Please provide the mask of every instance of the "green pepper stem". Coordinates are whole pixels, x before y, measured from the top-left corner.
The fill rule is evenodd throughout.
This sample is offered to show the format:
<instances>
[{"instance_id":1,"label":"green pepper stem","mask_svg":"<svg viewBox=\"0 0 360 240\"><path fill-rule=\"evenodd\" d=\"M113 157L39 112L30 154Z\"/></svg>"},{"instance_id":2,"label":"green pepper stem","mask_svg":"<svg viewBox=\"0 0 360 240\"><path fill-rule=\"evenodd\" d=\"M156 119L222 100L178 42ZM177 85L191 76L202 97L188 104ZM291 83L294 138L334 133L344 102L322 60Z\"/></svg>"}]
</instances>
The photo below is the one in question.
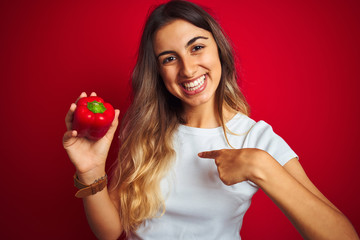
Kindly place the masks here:
<instances>
[{"instance_id":1,"label":"green pepper stem","mask_svg":"<svg viewBox=\"0 0 360 240\"><path fill-rule=\"evenodd\" d=\"M103 113L107 110L103 104L103 103L97 101L87 102L87 107L91 112L96 113Z\"/></svg>"}]
</instances>

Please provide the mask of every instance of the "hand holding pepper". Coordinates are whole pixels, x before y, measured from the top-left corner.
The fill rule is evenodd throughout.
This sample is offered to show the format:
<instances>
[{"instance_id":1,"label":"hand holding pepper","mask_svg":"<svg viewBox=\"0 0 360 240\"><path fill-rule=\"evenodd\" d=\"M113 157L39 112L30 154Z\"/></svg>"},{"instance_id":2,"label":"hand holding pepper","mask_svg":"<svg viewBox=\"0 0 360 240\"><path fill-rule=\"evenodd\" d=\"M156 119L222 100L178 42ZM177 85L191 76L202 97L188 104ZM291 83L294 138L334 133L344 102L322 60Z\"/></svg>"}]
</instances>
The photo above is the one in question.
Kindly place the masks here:
<instances>
[{"instance_id":1,"label":"hand holding pepper","mask_svg":"<svg viewBox=\"0 0 360 240\"><path fill-rule=\"evenodd\" d=\"M77 107L74 113L74 117L72 127L75 131L76 129L79 137L86 137L92 140L99 140L105 135L109 128L115 116L115 112L113 107L109 103L105 103L103 99L97 96L91 96L89 97L84 97L79 99L77 103Z\"/></svg>"},{"instance_id":2,"label":"hand holding pepper","mask_svg":"<svg viewBox=\"0 0 360 240\"><path fill-rule=\"evenodd\" d=\"M76 127L73 126L77 109L80 109L79 104L87 98L86 93L82 93L78 99L77 104L73 103L70 108L65 118L65 121L67 129L63 137L63 145L76 169L78 177L82 182L90 184L96 179L104 176L106 159L113 139L114 134L118 125L119 110L114 110L114 116L112 122L111 120L107 131L100 131L101 133L105 132L105 135L96 141L89 139L93 137L84 137L90 133L95 133L99 134L93 136L100 136L98 131L89 131L89 128L78 128L79 132L76 130L72 130ZM96 97L96 93L92 93L90 97Z\"/></svg>"}]
</instances>

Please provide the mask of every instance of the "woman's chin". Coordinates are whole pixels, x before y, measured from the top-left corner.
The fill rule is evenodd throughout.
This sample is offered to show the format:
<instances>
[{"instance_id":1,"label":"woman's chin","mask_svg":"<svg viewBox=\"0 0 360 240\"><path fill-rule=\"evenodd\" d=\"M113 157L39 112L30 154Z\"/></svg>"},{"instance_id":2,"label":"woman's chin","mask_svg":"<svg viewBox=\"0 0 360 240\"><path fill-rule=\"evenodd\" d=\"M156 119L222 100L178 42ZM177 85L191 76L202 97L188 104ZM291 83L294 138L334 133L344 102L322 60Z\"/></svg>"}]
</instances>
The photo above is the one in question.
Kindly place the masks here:
<instances>
[{"instance_id":1,"label":"woman's chin","mask_svg":"<svg viewBox=\"0 0 360 240\"><path fill-rule=\"evenodd\" d=\"M186 101L182 101L184 106L188 108L194 108L204 106L210 104L214 104L213 97L209 96L210 95L204 92L200 97L200 95L195 98L189 99L184 100Z\"/></svg>"}]
</instances>

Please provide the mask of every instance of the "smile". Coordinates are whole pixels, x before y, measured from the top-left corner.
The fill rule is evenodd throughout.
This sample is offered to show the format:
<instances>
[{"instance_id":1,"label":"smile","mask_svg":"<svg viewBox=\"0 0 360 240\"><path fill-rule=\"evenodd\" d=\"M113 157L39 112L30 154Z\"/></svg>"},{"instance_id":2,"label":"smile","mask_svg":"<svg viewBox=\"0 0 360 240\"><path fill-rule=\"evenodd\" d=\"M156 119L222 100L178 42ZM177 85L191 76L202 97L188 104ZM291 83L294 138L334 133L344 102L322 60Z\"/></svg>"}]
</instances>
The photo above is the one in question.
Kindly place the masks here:
<instances>
[{"instance_id":1,"label":"smile","mask_svg":"<svg viewBox=\"0 0 360 240\"><path fill-rule=\"evenodd\" d=\"M183 83L181 84L186 91L189 92L193 92L197 90L202 87L203 87L203 86L205 82L205 78L206 78L205 74L200 77L190 82Z\"/></svg>"}]
</instances>

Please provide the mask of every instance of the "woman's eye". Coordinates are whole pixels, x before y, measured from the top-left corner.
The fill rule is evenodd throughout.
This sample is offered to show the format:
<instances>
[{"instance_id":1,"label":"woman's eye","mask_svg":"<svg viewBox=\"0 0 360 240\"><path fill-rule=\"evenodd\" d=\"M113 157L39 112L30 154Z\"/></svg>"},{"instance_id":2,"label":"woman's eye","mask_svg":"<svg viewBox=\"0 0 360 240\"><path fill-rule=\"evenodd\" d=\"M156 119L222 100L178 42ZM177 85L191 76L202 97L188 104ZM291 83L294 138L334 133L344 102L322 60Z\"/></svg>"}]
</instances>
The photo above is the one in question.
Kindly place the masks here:
<instances>
[{"instance_id":1,"label":"woman's eye","mask_svg":"<svg viewBox=\"0 0 360 240\"><path fill-rule=\"evenodd\" d=\"M199 50L205 47L203 46L198 45L196 46L191 50L194 52Z\"/></svg>"},{"instance_id":2,"label":"woman's eye","mask_svg":"<svg viewBox=\"0 0 360 240\"><path fill-rule=\"evenodd\" d=\"M163 60L163 64L169 63L170 62L176 59L177 58L173 56L169 56L171 57L168 57Z\"/></svg>"}]
</instances>

